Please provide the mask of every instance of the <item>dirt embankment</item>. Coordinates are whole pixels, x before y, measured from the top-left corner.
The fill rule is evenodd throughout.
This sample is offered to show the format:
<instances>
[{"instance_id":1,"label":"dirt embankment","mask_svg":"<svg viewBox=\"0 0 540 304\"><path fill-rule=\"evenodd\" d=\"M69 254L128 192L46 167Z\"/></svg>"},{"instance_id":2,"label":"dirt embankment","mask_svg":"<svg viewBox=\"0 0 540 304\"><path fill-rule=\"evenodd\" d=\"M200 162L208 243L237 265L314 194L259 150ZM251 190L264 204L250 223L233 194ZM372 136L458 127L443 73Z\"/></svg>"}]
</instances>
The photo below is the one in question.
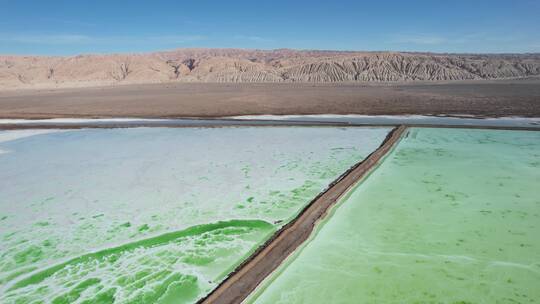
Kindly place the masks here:
<instances>
[{"instance_id":1,"label":"dirt embankment","mask_svg":"<svg viewBox=\"0 0 540 304\"><path fill-rule=\"evenodd\" d=\"M324 218L328 211L338 200L342 195L371 170L398 141L406 129L403 125L392 130L378 149L371 154L363 161L354 166L333 182L327 190L319 195L303 209L299 216L281 229L246 261L242 264L223 282L211 293L198 303L228 304L240 303L299 246L306 241L319 221Z\"/></svg>"}]
</instances>

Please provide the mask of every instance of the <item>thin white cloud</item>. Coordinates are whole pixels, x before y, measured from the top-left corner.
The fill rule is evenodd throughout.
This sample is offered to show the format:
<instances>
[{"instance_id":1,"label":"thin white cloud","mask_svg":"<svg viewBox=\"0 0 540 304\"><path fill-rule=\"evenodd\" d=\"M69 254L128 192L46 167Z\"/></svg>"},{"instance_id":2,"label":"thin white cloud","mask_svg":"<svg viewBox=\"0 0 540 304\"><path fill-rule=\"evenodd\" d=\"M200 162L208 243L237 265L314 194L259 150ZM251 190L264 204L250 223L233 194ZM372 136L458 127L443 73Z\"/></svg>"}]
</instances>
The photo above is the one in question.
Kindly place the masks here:
<instances>
[{"instance_id":1,"label":"thin white cloud","mask_svg":"<svg viewBox=\"0 0 540 304\"><path fill-rule=\"evenodd\" d=\"M59 18L55 18L46 17L42 18L38 18L38 20L44 23L53 23L71 26L86 27L93 27L97 26L97 23L79 20L69 19Z\"/></svg>"},{"instance_id":2,"label":"thin white cloud","mask_svg":"<svg viewBox=\"0 0 540 304\"><path fill-rule=\"evenodd\" d=\"M424 45L435 45L447 43L449 42L449 39L441 36L431 35L416 34L414 35L398 35L391 38L391 42L396 43L406 43Z\"/></svg>"},{"instance_id":3,"label":"thin white cloud","mask_svg":"<svg viewBox=\"0 0 540 304\"><path fill-rule=\"evenodd\" d=\"M242 35L236 35L235 34L234 39L241 40L248 40L254 42L261 43L274 42L274 40L272 39L258 36Z\"/></svg>"},{"instance_id":4,"label":"thin white cloud","mask_svg":"<svg viewBox=\"0 0 540 304\"><path fill-rule=\"evenodd\" d=\"M158 43L166 43L175 44L205 40L207 37L200 35L161 35L136 37L130 36L115 36L101 37L76 34L0 34L0 42L11 43L31 44L60 45L100 44L120 43L133 44L137 44L149 42Z\"/></svg>"},{"instance_id":5,"label":"thin white cloud","mask_svg":"<svg viewBox=\"0 0 540 304\"><path fill-rule=\"evenodd\" d=\"M387 44L400 49L419 51L433 50L445 52L464 52L487 53L509 53L532 52L538 52L540 47L536 42L537 40L527 36L518 34L499 33L497 34L482 32L465 33L449 35L445 35L425 33L401 33L387 36L385 40Z\"/></svg>"},{"instance_id":6,"label":"thin white cloud","mask_svg":"<svg viewBox=\"0 0 540 304\"><path fill-rule=\"evenodd\" d=\"M165 43L183 43L187 42L196 41L206 40L207 38L206 36L200 35L164 35L162 36L152 36L141 39L139 40L144 41L148 41L148 40Z\"/></svg>"},{"instance_id":7,"label":"thin white cloud","mask_svg":"<svg viewBox=\"0 0 540 304\"><path fill-rule=\"evenodd\" d=\"M389 42L396 44L430 45L454 45L471 43L472 42L477 43L482 42L490 44L497 43L510 43L522 40L526 40L526 37L521 37L506 35L501 35L495 36L484 33L470 33L458 35L447 36L430 34L417 33L415 34L401 34L390 36L388 39Z\"/></svg>"},{"instance_id":8,"label":"thin white cloud","mask_svg":"<svg viewBox=\"0 0 540 304\"><path fill-rule=\"evenodd\" d=\"M91 43L94 39L90 37L85 35L71 34L49 35L28 35L10 35L0 36L0 41L7 42L21 43L28 44L72 44Z\"/></svg>"}]
</instances>

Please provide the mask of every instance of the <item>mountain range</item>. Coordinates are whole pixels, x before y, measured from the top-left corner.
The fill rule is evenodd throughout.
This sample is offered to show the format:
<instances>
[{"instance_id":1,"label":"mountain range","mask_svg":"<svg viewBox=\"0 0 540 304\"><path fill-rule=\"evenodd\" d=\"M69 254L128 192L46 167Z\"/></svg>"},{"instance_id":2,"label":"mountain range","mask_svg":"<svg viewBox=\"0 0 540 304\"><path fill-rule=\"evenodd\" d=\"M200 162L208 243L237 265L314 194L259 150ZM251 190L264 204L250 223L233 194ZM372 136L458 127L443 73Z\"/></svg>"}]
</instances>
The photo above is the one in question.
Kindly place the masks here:
<instances>
[{"instance_id":1,"label":"mountain range","mask_svg":"<svg viewBox=\"0 0 540 304\"><path fill-rule=\"evenodd\" d=\"M179 49L171 51L137 54L83 55L61 57L57 56L20 56L0 55L0 90L35 88L47 89L52 88L106 86L126 84L193 82L255 83L280 82L334 83L339 82L387 82L444 81L524 78L540 76L540 54L450 54L390 52L316 51L283 49L271 50L217 49Z\"/></svg>"}]
</instances>

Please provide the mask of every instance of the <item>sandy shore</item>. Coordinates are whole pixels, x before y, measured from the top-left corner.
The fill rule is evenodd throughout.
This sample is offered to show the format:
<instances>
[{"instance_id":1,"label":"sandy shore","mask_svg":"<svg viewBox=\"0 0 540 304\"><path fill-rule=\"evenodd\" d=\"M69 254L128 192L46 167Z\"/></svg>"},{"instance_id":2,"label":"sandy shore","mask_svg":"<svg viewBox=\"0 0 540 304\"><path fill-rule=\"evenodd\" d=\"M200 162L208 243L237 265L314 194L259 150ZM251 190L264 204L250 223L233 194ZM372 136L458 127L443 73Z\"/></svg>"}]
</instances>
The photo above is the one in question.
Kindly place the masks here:
<instances>
[{"instance_id":1,"label":"sandy shore","mask_svg":"<svg viewBox=\"0 0 540 304\"><path fill-rule=\"evenodd\" d=\"M74 89L9 91L0 92L0 118L110 117L139 117L156 118L179 117L216 117L242 115L271 114L343 114L388 115L417 114L430 115L437 114L491 116L540 116L540 79L535 79L523 80L473 81L444 83L372 84L368 85L352 84L247 84L189 83L145 85L130 85L113 87Z\"/></svg>"},{"instance_id":2,"label":"sandy shore","mask_svg":"<svg viewBox=\"0 0 540 304\"><path fill-rule=\"evenodd\" d=\"M240 265L237 269L210 294L198 303L240 303L301 244L307 239L315 227L316 223L322 219L341 196L376 165L401 137L406 128L401 126L392 130L380 147L364 160L353 167L333 182L327 190L320 194L303 209L299 216L281 229L246 261Z\"/></svg>"}]
</instances>

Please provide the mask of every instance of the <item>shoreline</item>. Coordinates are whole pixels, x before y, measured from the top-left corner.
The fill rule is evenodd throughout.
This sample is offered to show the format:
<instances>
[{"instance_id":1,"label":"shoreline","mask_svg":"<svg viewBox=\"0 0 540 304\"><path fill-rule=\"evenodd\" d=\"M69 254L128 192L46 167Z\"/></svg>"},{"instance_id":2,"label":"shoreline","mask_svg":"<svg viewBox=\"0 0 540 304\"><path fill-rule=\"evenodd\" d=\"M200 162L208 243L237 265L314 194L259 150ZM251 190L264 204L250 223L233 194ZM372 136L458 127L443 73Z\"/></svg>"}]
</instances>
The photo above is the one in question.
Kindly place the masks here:
<instances>
[{"instance_id":1,"label":"shoreline","mask_svg":"<svg viewBox=\"0 0 540 304\"><path fill-rule=\"evenodd\" d=\"M80 118L24 119L0 119L0 130L49 129L72 129L95 128L107 129L114 128L157 127L180 128L207 128L230 127L367 127L387 126L394 127L400 125L412 127L466 128L533 130L540 130L540 117L529 118L525 117L502 117L498 118L490 117L464 116L454 116L398 115L394 116L388 115L345 115L323 114L321 115L291 115L279 116L271 115L223 117L210 119L201 117L193 118L160 119L150 118L121 117L93 119Z\"/></svg>"}]
</instances>

